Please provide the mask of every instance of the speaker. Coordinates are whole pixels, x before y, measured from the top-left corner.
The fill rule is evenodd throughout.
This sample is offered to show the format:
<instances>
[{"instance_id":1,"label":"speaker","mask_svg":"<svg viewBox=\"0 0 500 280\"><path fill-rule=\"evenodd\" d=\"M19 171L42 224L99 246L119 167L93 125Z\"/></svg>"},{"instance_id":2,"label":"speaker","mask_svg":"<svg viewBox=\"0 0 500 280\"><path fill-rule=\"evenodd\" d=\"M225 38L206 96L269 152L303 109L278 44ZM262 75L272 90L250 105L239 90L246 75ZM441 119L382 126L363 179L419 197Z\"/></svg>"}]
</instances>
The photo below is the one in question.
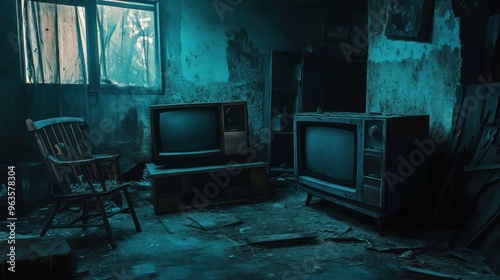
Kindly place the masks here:
<instances>
[{"instance_id":1,"label":"speaker","mask_svg":"<svg viewBox=\"0 0 500 280\"><path fill-rule=\"evenodd\" d=\"M247 106L246 101L242 101L238 102L222 103L224 134L224 149L226 154L230 155L241 154L246 154L248 147L248 143L247 141L248 133Z\"/></svg>"},{"instance_id":2,"label":"speaker","mask_svg":"<svg viewBox=\"0 0 500 280\"><path fill-rule=\"evenodd\" d=\"M224 113L223 111L224 117L224 128L226 132L233 131L246 131L246 111L244 105L227 105L223 107Z\"/></svg>"}]
</instances>

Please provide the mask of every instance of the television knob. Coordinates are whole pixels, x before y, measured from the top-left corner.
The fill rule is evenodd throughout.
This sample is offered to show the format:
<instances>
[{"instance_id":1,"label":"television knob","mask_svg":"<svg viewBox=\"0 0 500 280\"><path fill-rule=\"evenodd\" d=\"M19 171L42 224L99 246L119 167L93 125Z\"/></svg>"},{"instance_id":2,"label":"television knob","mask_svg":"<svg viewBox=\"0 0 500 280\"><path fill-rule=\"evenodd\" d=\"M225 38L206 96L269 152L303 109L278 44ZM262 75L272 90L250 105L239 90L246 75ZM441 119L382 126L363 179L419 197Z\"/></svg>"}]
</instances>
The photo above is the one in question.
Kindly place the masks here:
<instances>
[{"instance_id":1,"label":"television knob","mask_svg":"<svg viewBox=\"0 0 500 280\"><path fill-rule=\"evenodd\" d=\"M371 137L376 138L380 135L380 128L379 130L378 126L374 125L372 126L368 129L368 133Z\"/></svg>"}]
</instances>

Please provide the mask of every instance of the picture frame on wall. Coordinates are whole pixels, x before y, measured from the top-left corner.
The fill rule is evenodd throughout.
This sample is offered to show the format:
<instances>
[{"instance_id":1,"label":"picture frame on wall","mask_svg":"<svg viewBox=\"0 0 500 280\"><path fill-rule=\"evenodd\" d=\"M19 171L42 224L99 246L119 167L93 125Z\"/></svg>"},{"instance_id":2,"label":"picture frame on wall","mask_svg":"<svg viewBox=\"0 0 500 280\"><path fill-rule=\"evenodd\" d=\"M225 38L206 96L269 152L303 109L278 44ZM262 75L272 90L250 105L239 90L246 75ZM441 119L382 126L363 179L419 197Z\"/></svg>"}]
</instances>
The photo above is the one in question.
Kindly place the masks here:
<instances>
[{"instance_id":1,"label":"picture frame on wall","mask_svg":"<svg viewBox=\"0 0 500 280\"><path fill-rule=\"evenodd\" d=\"M335 12L326 12L323 14L322 37L323 41L340 42L344 42L349 41L351 24L350 19L345 13Z\"/></svg>"},{"instance_id":2,"label":"picture frame on wall","mask_svg":"<svg viewBox=\"0 0 500 280\"><path fill-rule=\"evenodd\" d=\"M431 38L434 10L434 0L390 0L389 2L387 22L386 27L385 34L388 38L398 40L408 40L424 42L429 42Z\"/></svg>"}]
</instances>

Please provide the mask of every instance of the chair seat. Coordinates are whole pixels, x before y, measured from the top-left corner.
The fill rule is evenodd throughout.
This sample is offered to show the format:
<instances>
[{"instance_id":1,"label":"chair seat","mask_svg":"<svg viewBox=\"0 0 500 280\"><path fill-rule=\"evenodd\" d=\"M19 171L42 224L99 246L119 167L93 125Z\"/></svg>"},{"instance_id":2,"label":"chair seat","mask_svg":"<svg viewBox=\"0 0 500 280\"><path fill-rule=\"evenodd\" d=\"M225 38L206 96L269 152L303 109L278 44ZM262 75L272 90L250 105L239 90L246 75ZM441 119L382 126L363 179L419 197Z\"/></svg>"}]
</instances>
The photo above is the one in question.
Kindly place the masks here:
<instances>
[{"instance_id":1,"label":"chair seat","mask_svg":"<svg viewBox=\"0 0 500 280\"><path fill-rule=\"evenodd\" d=\"M132 185L127 182L119 183L111 182L107 182L106 185L107 190L102 190L102 186L96 183L92 184L97 192L93 192L87 185L81 184L74 184L71 188L71 193L63 194L54 194L51 196L55 199L68 199L82 197L80 198L86 197L88 198L98 196L107 196L119 190L127 188Z\"/></svg>"}]
</instances>

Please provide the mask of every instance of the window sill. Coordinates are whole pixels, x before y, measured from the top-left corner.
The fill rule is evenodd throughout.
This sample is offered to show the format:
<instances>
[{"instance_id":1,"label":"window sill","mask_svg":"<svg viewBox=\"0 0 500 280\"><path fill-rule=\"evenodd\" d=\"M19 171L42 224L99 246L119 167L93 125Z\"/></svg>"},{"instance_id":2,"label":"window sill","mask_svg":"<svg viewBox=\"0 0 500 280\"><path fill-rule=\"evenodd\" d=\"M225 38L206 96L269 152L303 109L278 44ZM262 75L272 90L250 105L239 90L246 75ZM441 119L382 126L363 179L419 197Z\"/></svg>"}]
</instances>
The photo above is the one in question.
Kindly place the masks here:
<instances>
[{"instance_id":1,"label":"window sill","mask_svg":"<svg viewBox=\"0 0 500 280\"><path fill-rule=\"evenodd\" d=\"M61 89L70 90L75 90L79 91L83 90L90 94L97 94L101 93L106 94L117 94L158 95L163 95L164 91L160 89L156 89L140 87L128 86L122 87L110 85L101 85L98 90L91 90L89 85L85 84L42 84L24 83L24 87L25 91L30 92L35 92L40 89L41 90L48 90L61 91Z\"/></svg>"}]
</instances>

